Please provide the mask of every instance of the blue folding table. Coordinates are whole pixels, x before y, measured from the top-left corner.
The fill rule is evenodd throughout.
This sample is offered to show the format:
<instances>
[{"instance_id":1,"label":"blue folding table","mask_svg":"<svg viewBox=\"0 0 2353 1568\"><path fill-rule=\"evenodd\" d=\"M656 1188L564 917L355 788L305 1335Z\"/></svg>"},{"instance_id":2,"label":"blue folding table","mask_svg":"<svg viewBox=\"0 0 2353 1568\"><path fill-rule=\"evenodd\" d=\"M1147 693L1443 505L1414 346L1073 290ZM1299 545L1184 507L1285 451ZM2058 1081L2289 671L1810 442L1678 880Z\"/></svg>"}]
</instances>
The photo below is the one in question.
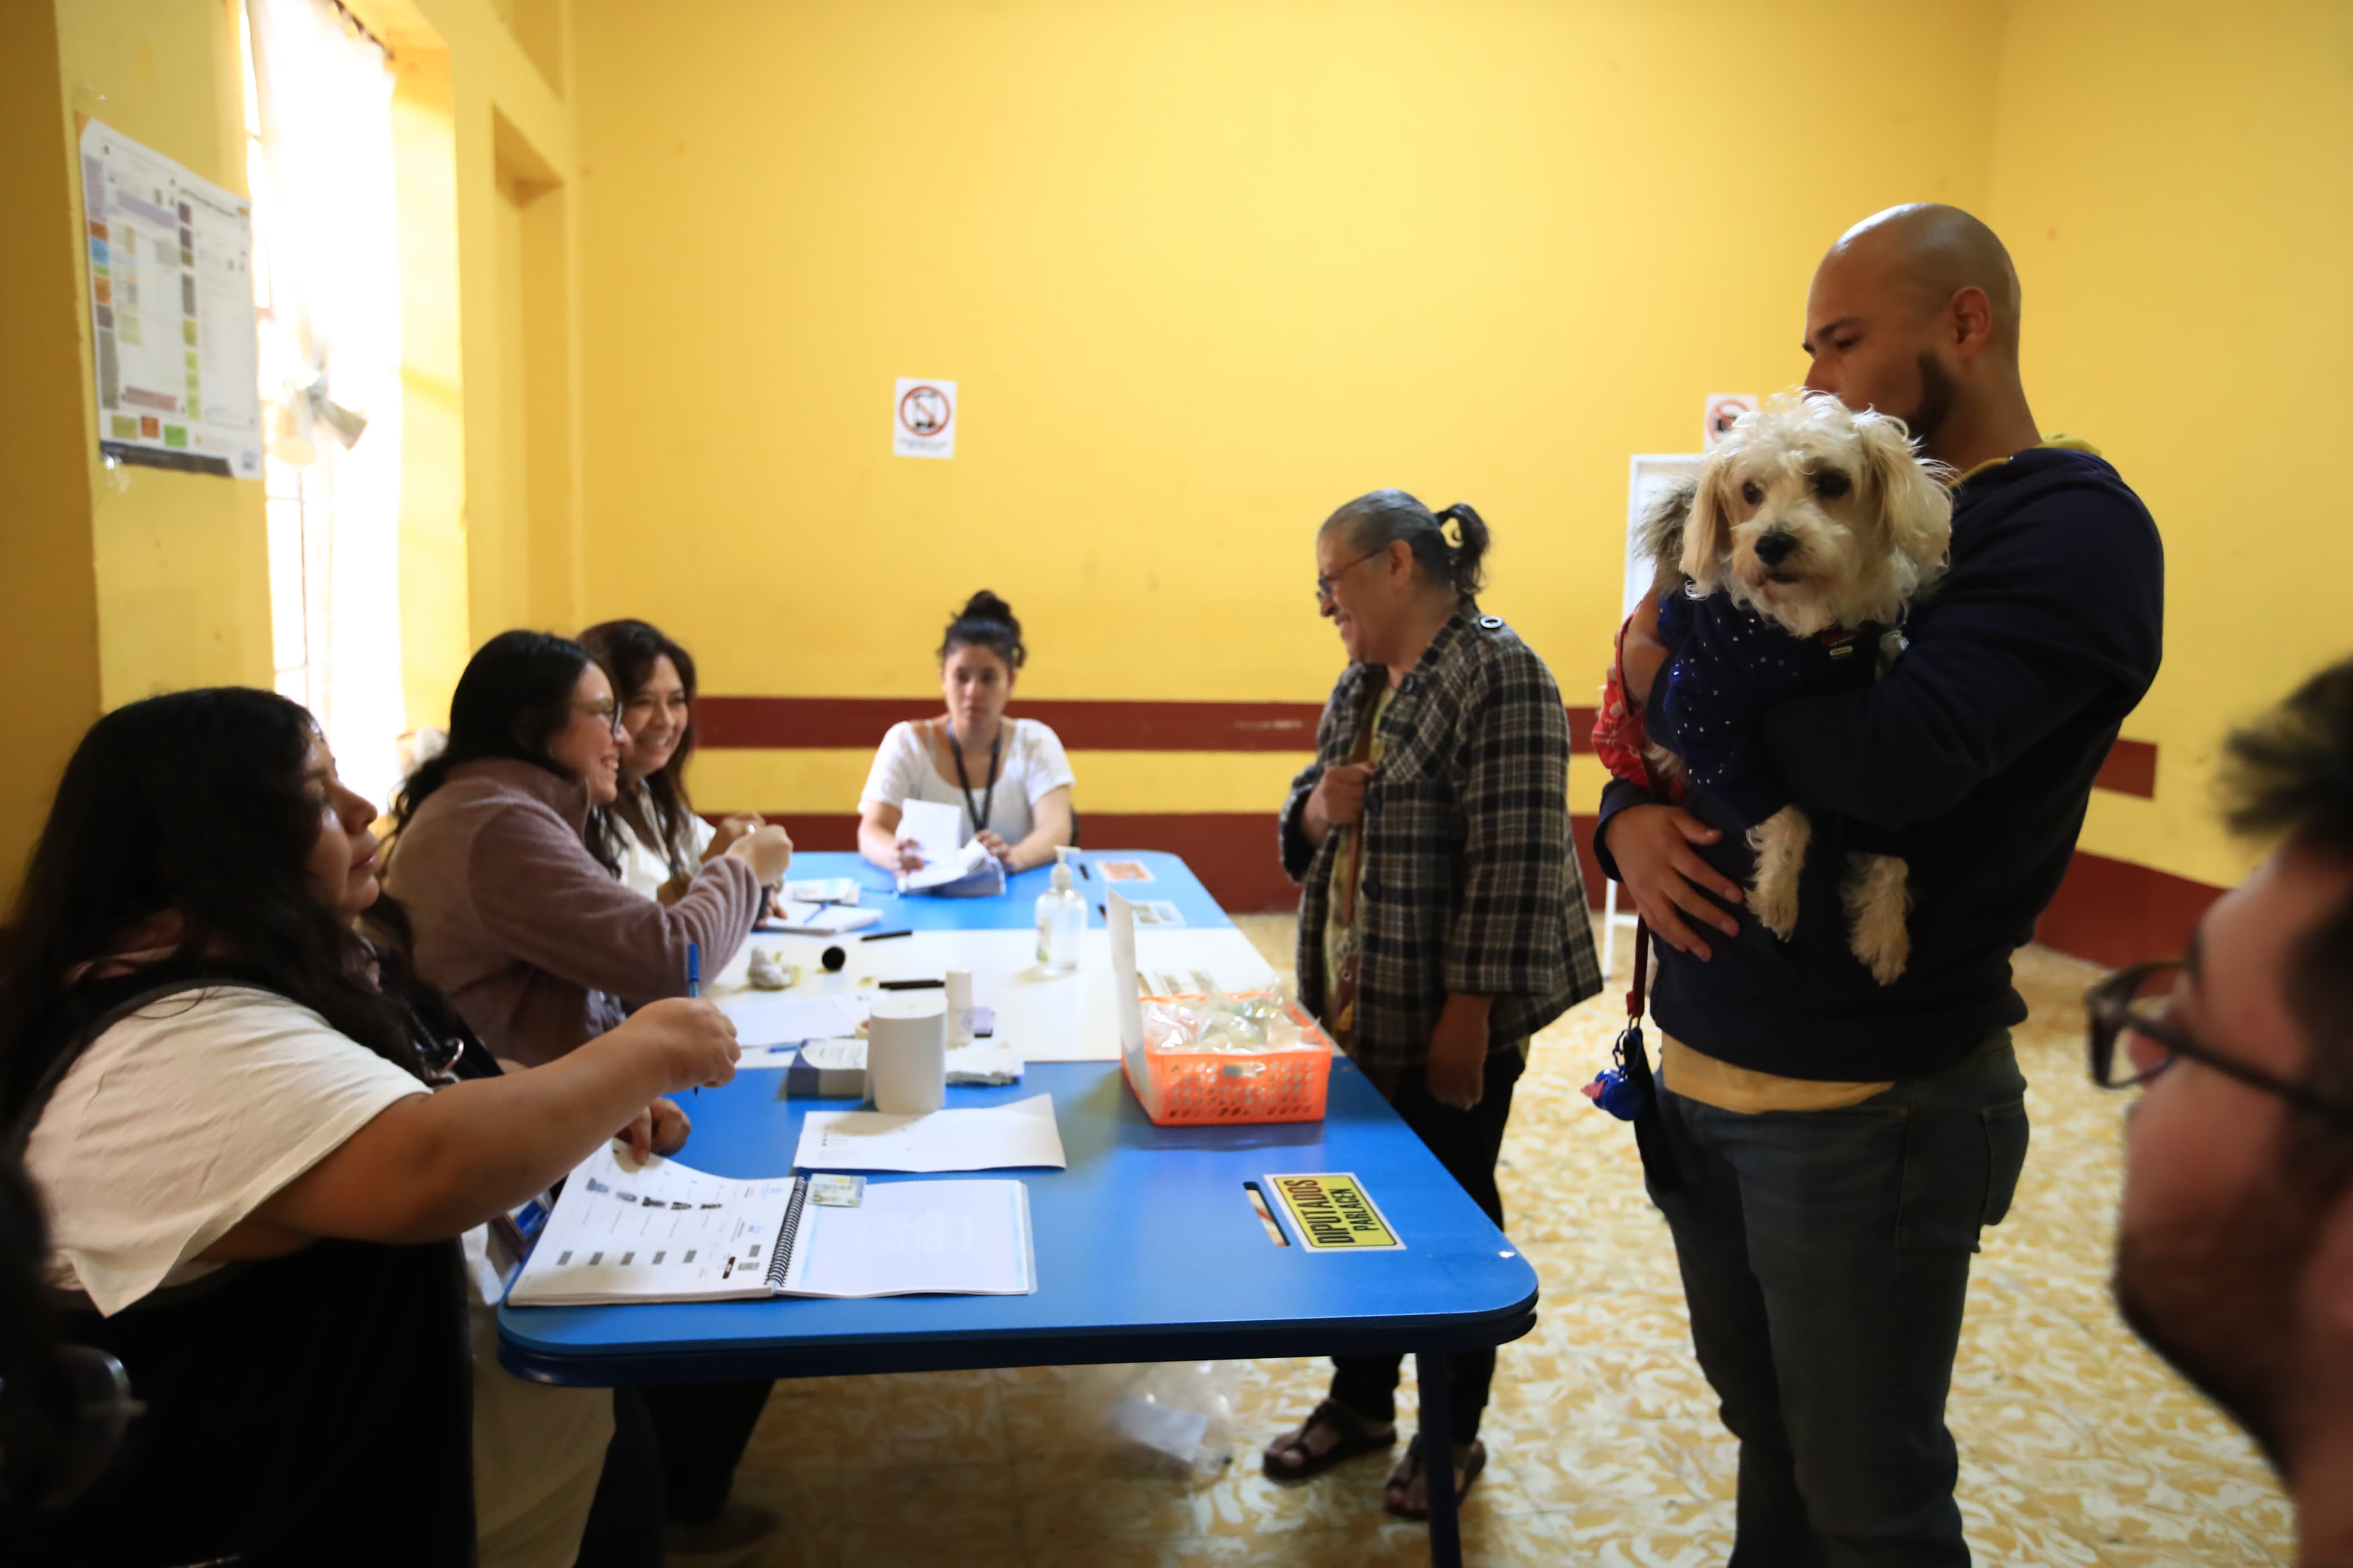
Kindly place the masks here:
<instances>
[{"instance_id":1,"label":"blue folding table","mask_svg":"<svg viewBox=\"0 0 2353 1568\"><path fill-rule=\"evenodd\" d=\"M1324 1121L1222 1127L1157 1127L1143 1113L1115 1062L1033 1063L1018 1086L948 1090L950 1106L994 1105L1043 1091L1052 1093L1069 1169L1013 1173L1029 1184L1039 1288L1031 1296L800 1300L501 1310L501 1363L520 1375L549 1383L588 1385L1061 1364L1409 1352L1418 1356L1434 1563L1457 1568L1461 1552L1447 1446L1451 1391L1446 1352L1504 1344L1533 1327L1538 1284L1534 1271L1349 1061L1335 1058ZM781 1074L753 1070L696 1100L689 1163L725 1176L772 1176L790 1167L804 1110L843 1103L781 1099ZM1353 1172L1406 1245L1402 1251L1314 1254L1284 1220L1289 1247L1272 1243L1243 1186L1274 1173ZM957 909L970 928L1018 924L988 906L1028 902L1015 888L1003 900L923 900L922 918ZM1173 900L1180 865L1172 856L1104 855L1101 858L1150 859L1160 880L1128 890ZM830 874L813 854L796 861L801 875Z\"/></svg>"}]
</instances>

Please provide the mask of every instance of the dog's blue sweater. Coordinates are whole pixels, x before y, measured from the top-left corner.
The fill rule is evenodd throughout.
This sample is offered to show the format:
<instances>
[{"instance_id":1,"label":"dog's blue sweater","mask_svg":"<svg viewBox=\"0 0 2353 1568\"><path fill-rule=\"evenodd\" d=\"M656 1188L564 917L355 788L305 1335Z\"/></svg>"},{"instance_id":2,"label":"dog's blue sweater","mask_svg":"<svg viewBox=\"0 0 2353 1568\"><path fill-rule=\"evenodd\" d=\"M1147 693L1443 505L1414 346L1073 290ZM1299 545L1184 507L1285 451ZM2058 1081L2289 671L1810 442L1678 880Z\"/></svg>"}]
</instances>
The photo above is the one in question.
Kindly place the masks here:
<instances>
[{"instance_id":1,"label":"dog's blue sweater","mask_svg":"<svg viewBox=\"0 0 2353 1568\"><path fill-rule=\"evenodd\" d=\"M1721 593L1697 598L1676 590L1661 599L1657 634L1672 654L1656 704L1665 722L1652 735L1672 734L1693 787L1711 794L1744 830L1761 822L1792 802L1767 745L1765 716L1769 709L1804 692L1852 689L1869 680L1875 664L1880 627L1863 627L1832 642L1795 637Z\"/></svg>"},{"instance_id":2,"label":"dog's blue sweater","mask_svg":"<svg viewBox=\"0 0 2353 1568\"><path fill-rule=\"evenodd\" d=\"M2040 447L1972 476L1956 490L1951 568L1907 621L1908 650L1883 679L1860 691L1790 696L1767 712L1764 748L1787 795L1809 810L1903 833L1914 896L1911 963L1894 985L1880 987L1849 951L1839 889L1843 857L1831 835L1816 834L1801 879L1797 934L1784 945L1743 911L1736 939L1707 931L1712 961L1662 949L1651 1006L1662 1030L1731 1065L1801 1079L1866 1081L1922 1076L1948 1065L1980 1039L2027 1016L2009 966L2065 876L2095 773L2159 666L2163 589L2162 549L2147 510L2108 463L2084 451ZM1699 790L1691 807L1725 834L1702 853L1729 878L1745 881L1752 867L1735 814ZM1613 781L1605 791L1596 847L1607 873L1617 875L1606 841L1615 814L1649 798L1639 786ZM1693 748L1663 701L1670 683L1654 681L1647 720L1652 738L1686 757Z\"/></svg>"}]
</instances>

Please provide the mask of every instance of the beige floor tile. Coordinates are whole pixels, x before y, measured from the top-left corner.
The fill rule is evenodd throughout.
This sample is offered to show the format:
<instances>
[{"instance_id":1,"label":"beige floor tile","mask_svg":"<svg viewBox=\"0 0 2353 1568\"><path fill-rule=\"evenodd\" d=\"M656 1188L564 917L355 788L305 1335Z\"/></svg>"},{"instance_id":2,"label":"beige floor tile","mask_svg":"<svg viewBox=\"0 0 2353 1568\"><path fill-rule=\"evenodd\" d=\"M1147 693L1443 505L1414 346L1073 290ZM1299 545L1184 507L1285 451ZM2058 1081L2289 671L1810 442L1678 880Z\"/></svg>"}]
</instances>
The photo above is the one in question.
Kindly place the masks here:
<instances>
[{"instance_id":1,"label":"beige floor tile","mask_svg":"<svg viewBox=\"0 0 2353 1568\"><path fill-rule=\"evenodd\" d=\"M1023 1560L1022 1511L1010 1464L1001 1461L846 1469L840 1509L840 1562L860 1567L889 1563L1018 1563Z\"/></svg>"},{"instance_id":2,"label":"beige floor tile","mask_svg":"<svg viewBox=\"0 0 2353 1568\"><path fill-rule=\"evenodd\" d=\"M741 1473L746 1495L785 1509L806 1526L764 1568L856 1568L900 1563L1040 1568L1375 1568L1428 1562L1426 1531L1382 1514L1379 1489L1394 1457L1369 1455L1303 1485L1276 1486L1259 1474L1260 1447L1304 1415L1327 1386L1328 1363L1301 1357L1235 1367L1229 1466L1209 1481L1118 1447L1102 1433L1103 1373L1054 1368L782 1384ZM2034 1018L2017 1033L2034 1141L2010 1218L1988 1236L1975 1271L1947 1417L1962 1450L1960 1503L1978 1562L2000 1568L2262 1568L2291 1562L2292 1521L2283 1495L2253 1447L2122 1327L2108 1292L2125 1099L2090 1087L2083 1065L2081 994L2094 970L2031 949L2017 968ZM1736 1452L1693 1358L1672 1243L1645 1195L1629 1130L1593 1110L1577 1089L1604 1061L1620 1020L1615 993L1574 1010L1541 1036L1516 1094L1501 1173L1510 1235L1537 1269L1544 1293L1535 1332L1504 1350L1484 1429L1492 1462L1465 1510L1466 1561L1477 1566L1571 1563L1664 1568L1721 1563L1730 1550ZM1288 973L1295 928L1288 918L1250 917L1237 922L1279 970ZM1409 1431L1414 1405L1409 1362L1398 1408Z\"/></svg>"}]
</instances>

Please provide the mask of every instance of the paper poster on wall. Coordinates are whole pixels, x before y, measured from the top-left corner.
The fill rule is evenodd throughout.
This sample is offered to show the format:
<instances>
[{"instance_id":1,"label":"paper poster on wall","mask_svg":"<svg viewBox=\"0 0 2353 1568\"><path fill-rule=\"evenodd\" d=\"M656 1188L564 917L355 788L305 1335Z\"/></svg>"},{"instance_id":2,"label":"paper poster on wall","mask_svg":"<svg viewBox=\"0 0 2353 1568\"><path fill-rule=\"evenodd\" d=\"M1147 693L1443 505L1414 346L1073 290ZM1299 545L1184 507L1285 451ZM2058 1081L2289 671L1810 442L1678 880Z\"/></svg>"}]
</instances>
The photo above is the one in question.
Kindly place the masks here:
<instances>
[{"instance_id":1,"label":"paper poster on wall","mask_svg":"<svg viewBox=\"0 0 2353 1568\"><path fill-rule=\"evenodd\" d=\"M260 478L262 445L248 203L93 119L82 124L80 142L100 451L115 459L245 478Z\"/></svg>"},{"instance_id":2,"label":"paper poster on wall","mask_svg":"<svg viewBox=\"0 0 2353 1568\"><path fill-rule=\"evenodd\" d=\"M1647 593L1653 579L1653 563L1642 557L1641 540L1645 519L1653 502L1666 489L1679 482L1695 480L1703 462L1701 456L1680 454L1633 455L1630 468L1623 601L1621 614L1630 616Z\"/></svg>"},{"instance_id":3,"label":"paper poster on wall","mask_svg":"<svg viewBox=\"0 0 2353 1568\"><path fill-rule=\"evenodd\" d=\"M1755 411L1758 405L1757 395L1750 394L1709 394L1705 401L1703 451L1712 451L1729 432L1733 424L1744 414Z\"/></svg>"},{"instance_id":4,"label":"paper poster on wall","mask_svg":"<svg viewBox=\"0 0 2353 1568\"><path fill-rule=\"evenodd\" d=\"M897 379L893 413L893 445L896 455L946 459L954 457L956 433L957 384L952 380L901 377Z\"/></svg>"}]
</instances>

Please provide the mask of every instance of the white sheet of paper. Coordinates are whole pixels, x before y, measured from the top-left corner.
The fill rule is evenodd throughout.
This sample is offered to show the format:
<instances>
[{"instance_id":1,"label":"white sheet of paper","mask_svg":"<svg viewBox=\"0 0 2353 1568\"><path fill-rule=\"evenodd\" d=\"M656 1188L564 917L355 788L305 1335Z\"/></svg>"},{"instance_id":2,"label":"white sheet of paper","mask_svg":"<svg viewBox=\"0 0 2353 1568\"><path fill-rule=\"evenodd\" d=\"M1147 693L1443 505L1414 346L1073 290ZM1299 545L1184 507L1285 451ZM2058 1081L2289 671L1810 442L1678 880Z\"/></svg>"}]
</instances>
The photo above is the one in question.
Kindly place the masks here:
<instances>
[{"instance_id":1,"label":"white sheet of paper","mask_svg":"<svg viewBox=\"0 0 2353 1568\"><path fill-rule=\"evenodd\" d=\"M961 808L952 805L910 798L902 803L898 837L913 840L925 859L925 871L958 860L963 845Z\"/></svg>"},{"instance_id":2,"label":"white sheet of paper","mask_svg":"<svg viewBox=\"0 0 2353 1568\"><path fill-rule=\"evenodd\" d=\"M847 1298L922 1293L1025 1294L1036 1289L1033 1249L1025 1183L998 1179L945 1182L869 1183L857 1207L805 1206L785 1282L786 1293Z\"/></svg>"},{"instance_id":3,"label":"white sheet of paper","mask_svg":"<svg viewBox=\"0 0 2353 1568\"><path fill-rule=\"evenodd\" d=\"M880 923L882 918L881 910L829 903L786 901L769 923L780 930L807 934L835 934L860 930Z\"/></svg>"},{"instance_id":4,"label":"white sheet of paper","mask_svg":"<svg viewBox=\"0 0 2353 1568\"><path fill-rule=\"evenodd\" d=\"M1039 1094L1003 1107L939 1110L922 1115L887 1115L874 1111L811 1111L806 1116L795 1161L797 1168L814 1171L892 1171L934 1173L1031 1166L1067 1168L1050 1095Z\"/></svg>"},{"instance_id":5,"label":"white sheet of paper","mask_svg":"<svg viewBox=\"0 0 2353 1568\"><path fill-rule=\"evenodd\" d=\"M741 1047L736 1067L739 1072L759 1068L788 1069L798 1063L827 1069L839 1068L864 1071L866 1042L854 1038L813 1040L803 1044L786 1042L758 1047Z\"/></svg>"},{"instance_id":6,"label":"white sheet of paper","mask_svg":"<svg viewBox=\"0 0 2353 1568\"><path fill-rule=\"evenodd\" d=\"M736 1025L739 1047L748 1052L751 1048L813 1040L854 1037L870 1012L871 1001L860 994L800 997L747 991L716 998L720 1009Z\"/></svg>"}]
</instances>

